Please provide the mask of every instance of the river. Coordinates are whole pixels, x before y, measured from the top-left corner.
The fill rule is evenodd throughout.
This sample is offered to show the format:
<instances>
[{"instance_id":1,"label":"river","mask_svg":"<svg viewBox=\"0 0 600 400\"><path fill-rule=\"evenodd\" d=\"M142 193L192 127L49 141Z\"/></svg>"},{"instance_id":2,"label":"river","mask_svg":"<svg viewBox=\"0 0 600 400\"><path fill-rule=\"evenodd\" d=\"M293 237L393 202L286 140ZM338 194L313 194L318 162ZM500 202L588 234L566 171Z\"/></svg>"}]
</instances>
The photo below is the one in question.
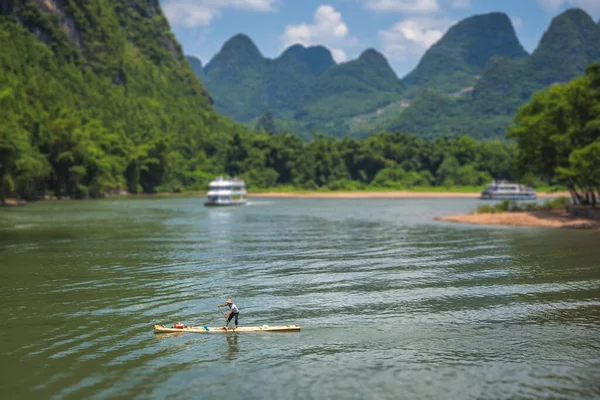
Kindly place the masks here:
<instances>
[{"instance_id":1,"label":"river","mask_svg":"<svg viewBox=\"0 0 600 400\"><path fill-rule=\"evenodd\" d=\"M224 209L204 208L201 197L41 202L18 208L0 209L0 353L2 357L0 384L4 398L84 398L397 399L514 399L518 398L589 399L600 397L600 232L530 228L472 226L433 221L433 217L472 211L479 201L467 199L255 199L244 207ZM223 326L223 319L215 305L231 297L240 309L240 325L301 324L302 332L154 335L152 325L182 321L189 325Z\"/></svg>"}]
</instances>

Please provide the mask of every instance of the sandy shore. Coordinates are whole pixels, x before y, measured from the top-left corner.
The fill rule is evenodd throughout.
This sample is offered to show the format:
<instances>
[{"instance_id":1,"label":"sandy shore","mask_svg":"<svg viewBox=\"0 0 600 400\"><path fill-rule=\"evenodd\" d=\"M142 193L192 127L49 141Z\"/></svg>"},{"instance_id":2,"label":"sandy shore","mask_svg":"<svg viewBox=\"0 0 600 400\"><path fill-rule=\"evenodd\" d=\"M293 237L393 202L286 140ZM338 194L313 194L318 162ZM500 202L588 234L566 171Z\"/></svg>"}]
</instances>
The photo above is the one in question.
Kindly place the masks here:
<instances>
[{"instance_id":1,"label":"sandy shore","mask_svg":"<svg viewBox=\"0 0 600 400\"><path fill-rule=\"evenodd\" d=\"M600 229L600 220L574 217L569 214L563 209L556 209L552 210L540 210L521 212L487 213L474 213L462 215L441 217L435 218L436 220L452 222L482 225L526 226L531 227L565 228L580 229Z\"/></svg>"},{"instance_id":2,"label":"sandy shore","mask_svg":"<svg viewBox=\"0 0 600 400\"><path fill-rule=\"evenodd\" d=\"M12 198L8 198L1 201L0 200L0 205L7 207L18 206L20 206L28 204L28 202L24 200L20 200Z\"/></svg>"},{"instance_id":3,"label":"sandy shore","mask_svg":"<svg viewBox=\"0 0 600 400\"><path fill-rule=\"evenodd\" d=\"M305 193L301 192L276 192L254 193L248 193L248 198L320 198L343 199L356 199L379 198L470 198L475 199L480 197L480 193L468 192L469 193L453 192L425 192L403 191L391 191L389 192L309 192ZM569 196L569 193L556 192L558 193L538 193L538 198L547 198Z\"/></svg>"}]
</instances>

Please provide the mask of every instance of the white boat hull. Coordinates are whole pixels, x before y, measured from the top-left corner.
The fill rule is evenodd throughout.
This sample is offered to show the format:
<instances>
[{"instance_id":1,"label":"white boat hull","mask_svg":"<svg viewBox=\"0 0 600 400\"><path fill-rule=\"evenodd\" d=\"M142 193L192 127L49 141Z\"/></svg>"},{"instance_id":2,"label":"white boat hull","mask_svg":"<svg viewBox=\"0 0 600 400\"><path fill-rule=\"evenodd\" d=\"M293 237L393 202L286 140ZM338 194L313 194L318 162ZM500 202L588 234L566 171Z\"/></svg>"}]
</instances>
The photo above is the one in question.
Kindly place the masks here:
<instances>
[{"instance_id":1,"label":"white boat hull","mask_svg":"<svg viewBox=\"0 0 600 400\"><path fill-rule=\"evenodd\" d=\"M205 206L212 207L218 207L237 206L241 206L247 204L247 200L243 200L243 201L220 202L212 202L208 201L204 203Z\"/></svg>"},{"instance_id":2,"label":"white boat hull","mask_svg":"<svg viewBox=\"0 0 600 400\"><path fill-rule=\"evenodd\" d=\"M481 199L484 200L536 200L536 197L537 198L535 194L526 196L522 195L497 194L482 194Z\"/></svg>"}]
</instances>

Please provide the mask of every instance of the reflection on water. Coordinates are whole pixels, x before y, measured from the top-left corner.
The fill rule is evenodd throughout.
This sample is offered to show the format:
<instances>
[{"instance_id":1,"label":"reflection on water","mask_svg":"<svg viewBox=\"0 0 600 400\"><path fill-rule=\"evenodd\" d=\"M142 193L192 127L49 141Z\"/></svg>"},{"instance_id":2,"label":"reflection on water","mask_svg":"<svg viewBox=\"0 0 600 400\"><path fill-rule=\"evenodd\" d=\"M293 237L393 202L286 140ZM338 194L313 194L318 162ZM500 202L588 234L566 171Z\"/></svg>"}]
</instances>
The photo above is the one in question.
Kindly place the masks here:
<instances>
[{"instance_id":1,"label":"reflection on water","mask_svg":"<svg viewBox=\"0 0 600 400\"><path fill-rule=\"evenodd\" d=\"M237 333L233 333L231 334L227 334L226 340L227 344L227 359L232 360L236 357L236 353L239 351L238 346L238 335Z\"/></svg>"},{"instance_id":2,"label":"reflection on water","mask_svg":"<svg viewBox=\"0 0 600 400\"><path fill-rule=\"evenodd\" d=\"M280 398L292 399L501 398L598 398L600 377L600 260L598 232L456 225L432 221L433 216L464 212L476 208L476 200L396 200L258 199L243 208L204 208L202 198L167 199L37 203L24 208L0 210L0 319L0 349L5 367L0 374L0 387L13 398L94 398L117 397L152 398L213 398L229 394L247 399ZM215 305L231 297L242 311L240 325L300 323L304 330L293 334L153 334L152 325L180 321L197 326L222 326L224 320Z\"/></svg>"}]
</instances>

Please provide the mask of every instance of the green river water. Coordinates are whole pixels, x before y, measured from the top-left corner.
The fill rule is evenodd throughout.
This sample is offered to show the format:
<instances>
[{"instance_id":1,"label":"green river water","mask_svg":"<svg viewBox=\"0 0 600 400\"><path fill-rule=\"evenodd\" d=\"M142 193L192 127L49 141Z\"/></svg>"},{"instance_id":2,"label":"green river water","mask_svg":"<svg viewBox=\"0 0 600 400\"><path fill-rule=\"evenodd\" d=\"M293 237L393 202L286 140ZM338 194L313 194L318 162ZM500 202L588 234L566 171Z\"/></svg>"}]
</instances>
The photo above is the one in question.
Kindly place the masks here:
<instances>
[{"instance_id":1,"label":"green river water","mask_svg":"<svg viewBox=\"0 0 600 400\"><path fill-rule=\"evenodd\" d=\"M541 399L591 399L600 397L600 232L527 228L471 226L432 221L435 216L466 212L477 207L478 200L451 199L353 200L313 199L256 199L244 207L225 209L203 208L203 197L38 203L18 208L0 209L0 387L3 398L64 399L68 398L283 399ZM154 335L152 326L180 321L193 325L223 326L223 319L215 305L231 297L240 308L240 325L301 324L301 333L257 333Z\"/></svg>"}]
</instances>

